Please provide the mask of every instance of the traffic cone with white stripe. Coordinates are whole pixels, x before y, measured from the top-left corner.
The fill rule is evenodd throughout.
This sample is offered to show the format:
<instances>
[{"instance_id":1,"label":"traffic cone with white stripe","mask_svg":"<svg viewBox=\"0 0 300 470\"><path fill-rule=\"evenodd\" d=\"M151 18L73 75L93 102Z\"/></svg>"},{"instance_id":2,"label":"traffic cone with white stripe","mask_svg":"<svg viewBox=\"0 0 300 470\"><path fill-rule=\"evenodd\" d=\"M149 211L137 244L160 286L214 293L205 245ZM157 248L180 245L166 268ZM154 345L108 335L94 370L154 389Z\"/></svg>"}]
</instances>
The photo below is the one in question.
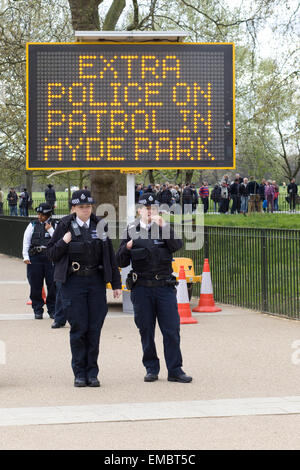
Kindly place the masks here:
<instances>
[{"instance_id":1,"label":"traffic cone with white stripe","mask_svg":"<svg viewBox=\"0 0 300 470\"><path fill-rule=\"evenodd\" d=\"M178 281L178 285L176 286L177 292L177 297L178 311L180 318L180 324L191 324L198 323L198 321L192 317L191 312L188 293L187 284L184 268L184 266L180 266L179 276Z\"/></svg>"},{"instance_id":2,"label":"traffic cone with white stripe","mask_svg":"<svg viewBox=\"0 0 300 470\"><path fill-rule=\"evenodd\" d=\"M202 277L200 297L199 302L197 307L193 308L192 312L217 312L223 310L215 306L213 294L213 289L212 285L211 278L209 263L207 257L204 262Z\"/></svg>"}]
</instances>

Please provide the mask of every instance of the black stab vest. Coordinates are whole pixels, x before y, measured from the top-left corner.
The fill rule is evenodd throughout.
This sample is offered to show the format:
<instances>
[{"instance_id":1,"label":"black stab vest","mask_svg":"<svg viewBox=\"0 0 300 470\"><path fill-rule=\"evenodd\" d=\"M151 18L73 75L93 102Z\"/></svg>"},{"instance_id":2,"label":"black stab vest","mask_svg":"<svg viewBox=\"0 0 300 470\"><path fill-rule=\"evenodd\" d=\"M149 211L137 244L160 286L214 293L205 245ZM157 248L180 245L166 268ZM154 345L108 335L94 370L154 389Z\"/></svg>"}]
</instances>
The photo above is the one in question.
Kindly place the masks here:
<instances>
[{"instance_id":1,"label":"black stab vest","mask_svg":"<svg viewBox=\"0 0 300 470\"><path fill-rule=\"evenodd\" d=\"M156 232L157 238L151 238L151 230L141 228L140 230L145 237L147 232L148 238L138 238L134 240L134 248L131 249L131 254L132 268L135 273L147 275L147 277L158 274L170 274L173 272L172 265L172 254L162 237L161 229Z\"/></svg>"},{"instance_id":2,"label":"black stab vest","mask_svg":"<svg viewBox=\"0 0 300 470\"><path fill-rule=\"evenodd\" d=\"M75 220L71 224L70 230L72 237L70 244L69 242L68 250L70 262L76 261L82 266L98 266L103 264L103 248L102 241L98 237L96 229L97 225L94 221L90 219L90 225L89 230L79 226Z\"/></svg>"},{"instance_id":3,"label":"black stab vest","mask_svg":"<svg viewBox=\"0 0 300 470\"><path fill-rule=\"evenodd\" d=\"M45 224L38 221L34 221L33 224L34 230L32 235L30 248L38 247L43 246L47 246L51 238L50 234L49 234L45 228ZM52 219L48 219L48 223L52 225L53 229L55 223Z\"/></svg>"}]
</instances>

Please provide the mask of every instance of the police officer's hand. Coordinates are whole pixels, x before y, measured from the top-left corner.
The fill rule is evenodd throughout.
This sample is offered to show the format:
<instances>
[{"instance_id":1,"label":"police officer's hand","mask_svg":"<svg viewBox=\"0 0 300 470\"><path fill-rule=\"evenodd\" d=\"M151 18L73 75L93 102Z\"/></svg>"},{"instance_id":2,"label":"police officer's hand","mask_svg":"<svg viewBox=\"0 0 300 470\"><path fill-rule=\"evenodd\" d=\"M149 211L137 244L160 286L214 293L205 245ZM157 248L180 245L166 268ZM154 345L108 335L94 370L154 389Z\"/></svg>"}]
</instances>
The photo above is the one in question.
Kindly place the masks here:
<instances>
[{"instance_id":1,"label":"police officer's hand","mask_svg":"<svg viewBox=\"0 0 300 470\"><path fill-rule=\"evenodd\" d=\"M47 231L52 227L51 224L47 223L45 223L45 228Z\"/></svg>"},{"instance_id":2,"label":"police officer's hand","mask_svg":"<svg viewBox=\"0 0 300 470\"><path fill-rule=\"evenodd\" d=\"M116 289L114 290L113 291L113 297L115 298L119 298L121 296L122 292L122 290L120 289Z\"/></svg>"},{"instance_id":3,"label":"police officer's hand","mask_svg":"<svg viewBox=\"0 0 300 470\"><path fill-rule=\"evenodd\" d=\"M166 222L161 216L154 214L156 215L152 215L151 220L161 227L162 227L167 224L166 223Z\"/></svg>"},{"instance_id":4,"label":"police officer's hand","mask_svg":"<svg viewBox=\"0 0 300 470\"><path fill-rule=\"evenodd\" d=\"M69 231L68 233L67 231L63 238L64 242L68 244L68 242L69 244L72 238L71 232Z\"/></svg>"},{"instance_id":5,"label":"police officer's hand","mask_svg":"<svg viewBox=\"0 0 300 470\"><path fill-rule=\"evenodd\" d=\"M29 259L25 259L27 260L24 260L24 263L28 265L28 264L32 264L31 263Z\"/></svg>"},{"instance_id":6,"label":"police officer's hand","mask_svg":"<svg viewBox=\"0 0 300 470\"><path fill-rule=\"evenodd\" d=\"M126 247L128 250L132 250L131 249L133 245L133 240L131 240L127 243Z\"/></svg>"}]
</instances>

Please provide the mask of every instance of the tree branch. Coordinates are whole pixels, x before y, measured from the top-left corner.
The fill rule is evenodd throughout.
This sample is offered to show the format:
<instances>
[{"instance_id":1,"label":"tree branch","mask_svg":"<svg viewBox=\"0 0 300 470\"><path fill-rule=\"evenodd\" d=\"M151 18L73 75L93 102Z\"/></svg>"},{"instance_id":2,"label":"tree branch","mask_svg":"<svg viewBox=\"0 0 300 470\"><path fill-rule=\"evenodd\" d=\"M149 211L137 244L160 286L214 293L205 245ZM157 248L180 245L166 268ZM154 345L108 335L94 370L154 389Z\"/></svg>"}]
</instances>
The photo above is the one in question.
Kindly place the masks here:
<instances>
[{"instance_id":1,"label":"tree branch","mask_svg":"<svg viewBox=\"0 0 300 470\"><path fill-rule=\"evenodd\" d=\"M103 26L103 30L107 31L112 30L114 30L117 23L126 5L126 0L113 0L113 1L109 10L106 15Z\"/></svg>"}]
</instances>

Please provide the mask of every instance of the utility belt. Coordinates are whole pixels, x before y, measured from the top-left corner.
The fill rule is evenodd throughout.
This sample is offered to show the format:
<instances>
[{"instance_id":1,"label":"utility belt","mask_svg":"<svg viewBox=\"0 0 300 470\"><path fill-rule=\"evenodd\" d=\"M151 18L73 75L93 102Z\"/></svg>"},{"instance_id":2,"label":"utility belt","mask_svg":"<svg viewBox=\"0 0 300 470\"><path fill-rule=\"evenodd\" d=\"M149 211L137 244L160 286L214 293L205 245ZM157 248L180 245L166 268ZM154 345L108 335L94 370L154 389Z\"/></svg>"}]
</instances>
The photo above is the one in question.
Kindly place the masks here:
<instances>
[{"instance_id":1,"label":"utility belt","mask_svg":"<svg viewBox=\"0 0 300 470\"><path fill-rule=\"evenodd\" d=\"M103 266L101 265L95 266L91 266L81 265L79 262L73 261L70 266L68 272L70 274L74 274L80 276L90 276L95 274L103 270Z\"/></svg>"},{"instance_id":2,"label":"utility belt","mask_svg":"<svg viewBox=\"0 0 300 470\"><path fill-rule=\"evenodd\" d=\"M131 271L128 275L126 281L126 288L131 291L134 286L154 287L175 287L178 283L175 276L171 275L163 275L157 274L153 276L149 277Z\"/></svg>"},{"instance_id":3,"label":"utility belt","mask_svg":"<svg viewBox=\"0 0 300 470\"><path fill-rule=\"evenodd\" d=\"M30 256L43 253L45 252L47 248L44 246L33 246L35 247L31 247L28 252Z\"/></svg>"}]
</instances>

